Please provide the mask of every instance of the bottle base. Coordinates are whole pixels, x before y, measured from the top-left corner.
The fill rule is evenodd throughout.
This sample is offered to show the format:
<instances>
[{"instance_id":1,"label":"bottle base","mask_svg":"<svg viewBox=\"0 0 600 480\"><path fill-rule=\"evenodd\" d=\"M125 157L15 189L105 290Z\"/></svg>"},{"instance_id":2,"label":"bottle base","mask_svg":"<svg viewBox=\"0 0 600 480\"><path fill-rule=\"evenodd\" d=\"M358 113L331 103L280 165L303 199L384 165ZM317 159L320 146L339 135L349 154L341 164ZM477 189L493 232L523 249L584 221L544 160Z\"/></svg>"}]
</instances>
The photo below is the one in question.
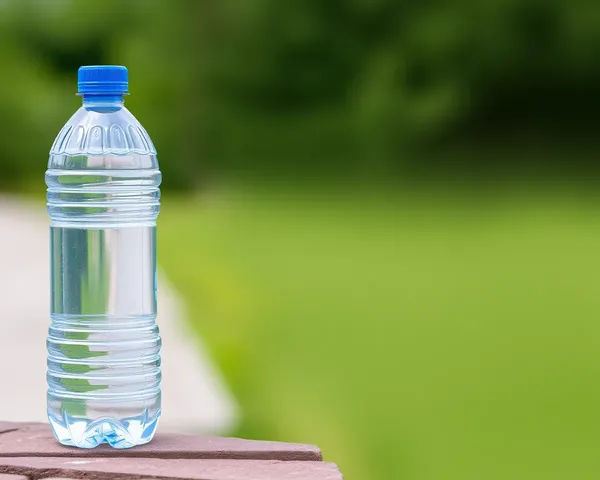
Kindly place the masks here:
<instances>
[{"instance_id":1,"label":"bottle base","mask_svg":"<svg viewBox=\"0 0 600 480\"><path fill-rule=\"evenodd\" d=\"M117 419L108 417L92 419L71 416L64 412L62 419L49 414L49 421L56 439L63 445L81 448L94 448L101 444L106 443L116 449L126 449L145 444L151 441L156 431L161 412L154 410L152 418L148 414L148 409L142 415L121 419Z\"/></svg>"}]
</instances>

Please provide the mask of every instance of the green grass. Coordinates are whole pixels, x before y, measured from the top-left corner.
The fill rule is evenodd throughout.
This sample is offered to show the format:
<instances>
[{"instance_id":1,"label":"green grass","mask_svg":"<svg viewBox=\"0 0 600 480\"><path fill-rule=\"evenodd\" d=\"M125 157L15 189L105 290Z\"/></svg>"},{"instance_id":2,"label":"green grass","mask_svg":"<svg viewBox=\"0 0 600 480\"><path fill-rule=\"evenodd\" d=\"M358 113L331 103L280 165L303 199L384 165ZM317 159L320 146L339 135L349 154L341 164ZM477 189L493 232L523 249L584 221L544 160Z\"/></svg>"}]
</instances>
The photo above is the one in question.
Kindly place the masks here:
<instances>
[{"instance_id":1,"label":"green grass","mask_svg":"<svg viewBox=\"0 0 600 480\"><path fill-rule=\"evenodd\" d=\"M543 197L453 199L415 194L390 197L371 195L336 200L297 196L217 195L196 200L166 196L159 224L159 262L187 300L192 322L209 345L241 405L245 419L236 435L315 443L323 448L326 459L338 462L347 479L465 479L596 478L600 470L600 414L600 206L595 202Z\"/></svg>"}]
</instances>

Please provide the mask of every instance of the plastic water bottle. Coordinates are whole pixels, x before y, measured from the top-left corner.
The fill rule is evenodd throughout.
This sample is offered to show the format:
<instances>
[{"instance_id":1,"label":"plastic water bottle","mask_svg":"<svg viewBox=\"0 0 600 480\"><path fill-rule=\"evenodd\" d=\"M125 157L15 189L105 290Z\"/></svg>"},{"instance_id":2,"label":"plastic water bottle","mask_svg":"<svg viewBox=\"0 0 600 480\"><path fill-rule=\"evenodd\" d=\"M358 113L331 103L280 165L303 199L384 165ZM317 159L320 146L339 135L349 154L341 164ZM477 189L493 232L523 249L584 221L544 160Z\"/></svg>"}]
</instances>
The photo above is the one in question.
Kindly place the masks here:
<instances>
[{"instance_id":1,"label":"plastic water bottle","mask_svg":"<svg viewBox=\"0 0 600 480\"><path fill-rule=\"evenodd\" d=\"M51 324L48 337L47 412L55 436L62 444L90 449L105 442L116 448L127 448L149 442L154 435L161 412L160 379L160 340L156 323L156 219L159 209L159 186L161 179L155 149L146 131L124 106L123 98L128 90L128 71L123 66L84 66L78 72L78 92L84 103L61 130L51 148L46 176L48 211L51 220L50 237L51 261Z\"/></svg>"}]
</instances>

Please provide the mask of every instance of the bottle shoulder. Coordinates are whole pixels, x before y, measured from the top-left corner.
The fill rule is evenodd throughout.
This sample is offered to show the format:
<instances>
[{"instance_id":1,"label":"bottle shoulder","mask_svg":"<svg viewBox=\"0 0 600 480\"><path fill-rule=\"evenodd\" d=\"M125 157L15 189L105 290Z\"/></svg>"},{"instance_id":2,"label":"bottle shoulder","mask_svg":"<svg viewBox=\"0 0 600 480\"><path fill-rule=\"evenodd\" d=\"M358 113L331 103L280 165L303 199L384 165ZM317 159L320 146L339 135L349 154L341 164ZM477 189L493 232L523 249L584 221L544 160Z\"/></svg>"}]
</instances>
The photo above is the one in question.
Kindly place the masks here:
<instances>
[{"instance_id":1,"label":"bottle shoulder","mask_svg":"<svg viewBox=\"0 0 600 480\"><path fill-rule=\"evenodd\" d=\"M105 111L83 107L76 111L59 132L50 150L50 155L143 155L156 155L156 150L148 134L144 128L129 110L122 106L121 108Z\"/></svg>"}]
</instances>

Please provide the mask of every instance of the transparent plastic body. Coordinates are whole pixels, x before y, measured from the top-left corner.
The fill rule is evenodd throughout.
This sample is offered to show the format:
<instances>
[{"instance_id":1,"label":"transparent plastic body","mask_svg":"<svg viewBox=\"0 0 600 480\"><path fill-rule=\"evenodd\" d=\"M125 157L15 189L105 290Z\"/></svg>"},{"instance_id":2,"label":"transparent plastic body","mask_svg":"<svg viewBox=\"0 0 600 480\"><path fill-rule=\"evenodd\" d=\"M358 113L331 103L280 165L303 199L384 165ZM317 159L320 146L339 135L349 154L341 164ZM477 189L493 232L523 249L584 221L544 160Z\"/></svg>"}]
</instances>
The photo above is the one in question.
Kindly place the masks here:
<instances>
[{"instance_id":1,"label":"transparent plastic body","mask_svg":"<svg viewBox=\"0 0 600 480\"><path fill-rule=\"evenodd\" d=\"M160 336L156 324L156 219L159 209L159 186L161 179L155 149L145 130L124 106L122 96L84 96L82 107L76 112L59 133L51 149L46 175L48 212L50 217L51 291L51 324L48 335L47 410L49 420L57 440L66 445L89 449L106 442L116 448L127 448L149 442L155 433L161 410Z\"/></svg>"}]
</instances>

